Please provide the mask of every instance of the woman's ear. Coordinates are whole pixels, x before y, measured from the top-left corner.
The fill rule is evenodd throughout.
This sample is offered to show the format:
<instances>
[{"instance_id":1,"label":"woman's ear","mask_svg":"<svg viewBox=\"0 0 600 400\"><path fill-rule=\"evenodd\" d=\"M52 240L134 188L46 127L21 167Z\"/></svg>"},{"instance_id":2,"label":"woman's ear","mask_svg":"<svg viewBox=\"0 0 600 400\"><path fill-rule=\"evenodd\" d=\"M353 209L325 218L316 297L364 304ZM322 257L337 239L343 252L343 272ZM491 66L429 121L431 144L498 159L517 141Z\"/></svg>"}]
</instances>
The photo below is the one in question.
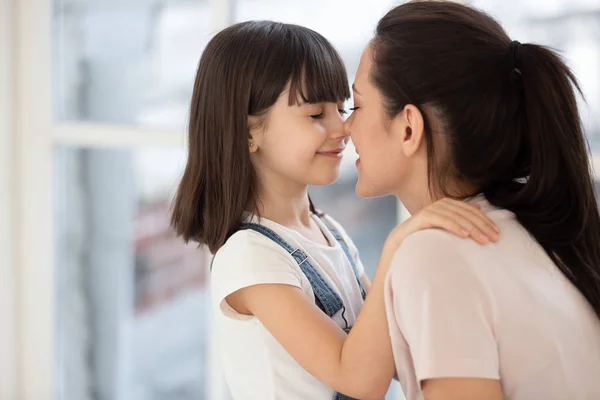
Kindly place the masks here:
<instances>
[{"instance_id":1,"label":"woman's ear","mask_svg":"<svg viewBox=\"0 0 600 400\"><path fill-rule=\"evenodd\" d=\"M409 104L399 113L394 118L391 123L390 129L392 134L396 136L402 145L403 152L406 157L409 158L416 154L420 147L425 141L424 122L424 118L421 112L416 106Z\"/></svg>"}]
</instances>

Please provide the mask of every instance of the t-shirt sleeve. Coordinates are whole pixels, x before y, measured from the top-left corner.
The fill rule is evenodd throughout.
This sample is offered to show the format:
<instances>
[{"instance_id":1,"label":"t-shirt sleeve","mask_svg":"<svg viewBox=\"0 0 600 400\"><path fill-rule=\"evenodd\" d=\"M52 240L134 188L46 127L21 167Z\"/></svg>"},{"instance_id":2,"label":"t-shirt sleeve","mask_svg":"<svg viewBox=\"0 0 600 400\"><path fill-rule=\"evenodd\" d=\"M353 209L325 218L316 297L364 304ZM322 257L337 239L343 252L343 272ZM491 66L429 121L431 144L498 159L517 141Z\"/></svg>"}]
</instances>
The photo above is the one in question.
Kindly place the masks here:
<instances>
[{"instance_id":1,"label":"t-shirt sleeve","mask_svg":"<svg viewBox=\"0 0 600 400\"><path fill-rule=\"evenodd\" d=\"M330 223L340 232L348 246L350 253L354 260L356 265L359 276L365 275L365 270L364 266L361 261L358 249L354 243L341 224L340 224L332 218L327 215L325 217L328 221Z\"/></svg>"},{"instance_id":2,"label":"t-shirt sleeve","mask_svg":"<svg viewBox=\"0 0 600 400\"><path fill-rule=\"evenodd\" d=\"M388 278L393 294L391 305L397 323L409 347L418 381L436 378L465 377L476 378L499 379L499 359L493 325L493 315L490 297L473 269L486 267L483 265L468 265L463 256L467 243L463 239L452 237L449 233L438 230L425 230L409 236L395 254Z\"/></svg>"},{"instance_id":3,"label":"t-shirt sleeve","mask_svg":"<svg viewBox=\"0 0 600 400\"><path fill-rule=\"evenodd\" d=\"M234 319L246 319L249 317L239 314L227 304L226 297L235 292L246 287L263 284L284 284L302 288L301 280L295 261L281 246L257 232L248 230L238 232L231 236L227 242L216 254L213 263L211 273L211 293L214 306L218 306L223 314Z\"/></svg>"}]
</instances>

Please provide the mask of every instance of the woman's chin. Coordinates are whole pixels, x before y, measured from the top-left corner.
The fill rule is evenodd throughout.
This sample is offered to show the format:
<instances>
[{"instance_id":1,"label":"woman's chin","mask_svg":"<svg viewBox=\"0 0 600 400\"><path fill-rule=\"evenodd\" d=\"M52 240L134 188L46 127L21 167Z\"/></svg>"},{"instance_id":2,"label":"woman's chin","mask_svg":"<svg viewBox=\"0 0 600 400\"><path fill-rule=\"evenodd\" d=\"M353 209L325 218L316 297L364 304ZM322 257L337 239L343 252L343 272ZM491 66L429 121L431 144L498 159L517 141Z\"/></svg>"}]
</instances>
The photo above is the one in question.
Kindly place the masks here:
<instances>
[{"instance_id":1,"label":"woman's chin","mask_svg":"<svg viewBox=\"0 0 600 400\"><path fill-rule=\"evenodd\" d=\"M359 197L366 198L379 197L385 194L379 193L374 186L369 184L359 177L355 189L356 193Z\"/></svg>"},{"instance_id":2,"label":"woman's chin","mask_svg":"<svg viewBox=\"0 0 600 400\"><path fill-rule=\"evenodd\" d=\"M377 196L374 192L370 186L365 183L359 178L358 177L358 182L356 182L356 194L360 197L375 197Z\"/></svg>"}]
</instances>

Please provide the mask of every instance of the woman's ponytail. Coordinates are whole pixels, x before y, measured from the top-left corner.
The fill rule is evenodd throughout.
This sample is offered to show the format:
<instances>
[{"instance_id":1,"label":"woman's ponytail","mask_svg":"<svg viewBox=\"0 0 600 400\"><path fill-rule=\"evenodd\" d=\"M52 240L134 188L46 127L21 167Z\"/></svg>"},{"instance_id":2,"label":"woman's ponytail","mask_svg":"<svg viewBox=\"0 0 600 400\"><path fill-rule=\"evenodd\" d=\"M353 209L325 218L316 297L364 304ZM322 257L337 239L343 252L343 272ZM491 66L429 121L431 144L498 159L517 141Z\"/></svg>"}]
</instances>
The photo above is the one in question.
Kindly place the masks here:
<instances>
[{"instance_id":1,"label":"woman's ponytail","mask_svg":"<svg viewBox=\"0 0 600 400\"><path fill-rule=\"evenodd\" d=\"M575 92L579 87L573 74L556 53L546 47L530 44L517 45L514 41L512 47L515 54L512 84L521 102L515 117L517 130L516 134L521 138L521 149L526 161L526 174L521 181L512 183L513 190L490 184L485 193L490 202L513 211L519 220L538 241L563 272L587 299L600 317L600 218L594 190L587 143L580 120Z\"/></svg>"}]
</instances>

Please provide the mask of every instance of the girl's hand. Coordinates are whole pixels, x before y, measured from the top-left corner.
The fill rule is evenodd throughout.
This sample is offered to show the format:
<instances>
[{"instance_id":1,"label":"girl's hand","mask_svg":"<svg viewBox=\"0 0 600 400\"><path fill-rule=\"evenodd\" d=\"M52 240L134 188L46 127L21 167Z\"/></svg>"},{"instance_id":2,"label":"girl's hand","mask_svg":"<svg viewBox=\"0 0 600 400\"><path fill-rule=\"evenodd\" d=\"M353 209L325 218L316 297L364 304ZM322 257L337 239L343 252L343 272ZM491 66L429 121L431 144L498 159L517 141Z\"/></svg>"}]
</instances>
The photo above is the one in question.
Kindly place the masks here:
<instances>
[{"instance_id":1,"label":"girl's hand","mask_svg":"<svg viewBox=\"0 0 600 400\"><path fill-rule=\"evenodd\" d=\"M408 235L421 230L433 228L440 228L464 238L471 238L480 244L485 244L491 241L494 242L498 241L500 231L496 224L481 211L479 204L474 204L452 199L444 198L426 207L395 228L390 234L386 242L386 246L390 251L394 252Z\"/></svg>"}]
</instances>

